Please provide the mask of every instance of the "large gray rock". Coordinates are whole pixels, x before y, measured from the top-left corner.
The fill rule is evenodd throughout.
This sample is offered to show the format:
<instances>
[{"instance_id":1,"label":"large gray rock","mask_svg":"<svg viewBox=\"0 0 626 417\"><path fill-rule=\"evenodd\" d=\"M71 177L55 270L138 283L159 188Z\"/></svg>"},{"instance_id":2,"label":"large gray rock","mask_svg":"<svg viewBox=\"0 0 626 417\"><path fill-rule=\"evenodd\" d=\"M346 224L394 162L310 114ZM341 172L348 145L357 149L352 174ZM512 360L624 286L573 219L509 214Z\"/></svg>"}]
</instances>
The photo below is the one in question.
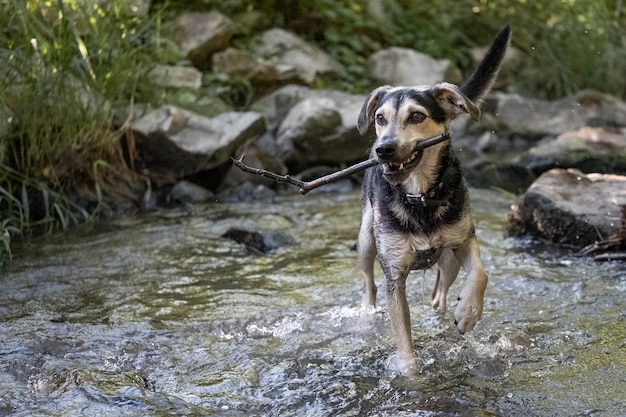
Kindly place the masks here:
<instances>
[{"instance_id":1,"label":"large gray rock","mask_svg":"<svg viewBox=\"0 0 626 417\"><path fill-rule=\"evenodd\" d=\"M408 48L394 47L378 51L371 55L367 61L367 66L370 76L382 84L399 85L430 85L442 82L448 82L457 84L461 82L462 78L460 70L451 61L446 59L440 60L435 59L427 55Z\"/></svg>"},{"instance_id":2,"label":"large gray rock","mask_svg":"<svg viewBox=\"0 0 626 417\"><path fill-rule=\"evenodd\" d=\"M249 52L230 47L223 51L215 53L212 57L213 71L216 73L225 75L229 81L235 81L244 78L249 80L256 85L261 84L282 85L298 81L299 78L296 70L293 66L277 63L276 60L267 60L257 56Z\"/></svg>"},{"instance_id":3,"label":"large gray rock","mask_svg":"<svg viewBox=\"0 0 626 417\"><path fill-rule=\"evenodd\" d=\"M276 28L277 29L271 29L263 33L255 39L255 45L253 50L256 55L267 60L273 60L276 64L293 68L297 73L301 81L311 86L317 77L327 77L334 78L344 76L346 72L343 66L323 51L317 47L308 43L297 36L285 30Z\"/></svg>"},{"instance_id":4,"label":"large gray rock","mask_svg":"<svg viewBox=\"0 0 626 417\"><path fill-rule=\"evenodd\" d=\"M550 240L554 242L582 247L606 238L616 232L620 224L621 206L626 205L626 176L607 174L586 174L574 169L553 169L540 176L523 195L518 205L513 206L509 219L509 233L514 236L531 235Z\"/></svg>"},{"instance_id":5,"label":"large gray rock","mask_svg":"<svg viewBox=\"0 0 626 417\"><path fill-rule=\"evenodd\" d=\"M243 156L243 162L249 166L266 170L278 174L283 175L287 173L287 169L279 159L270 153L259 144L260 140L250 140L243 145L234 153L239 157ZM261 185L271 187L276 186L276 181L269 178L248 173L241 170L233 166L224 176L218 189L219 192L234 188L239 185L247 182L256 185Z\"/></svg>"},{"instance_id":6,"label":"large gray rock","mask_svg":"<svg viewBox=\"0 0 626 417\"><path fill-rule=\"evenodd\" d=\"M324 159L324 155L328 149L328 145L324 150L323 142L332 142L323 140L332 137L336 128L341 125L341 117L333 100L322 97L312 97L303 100L296 104L287 115L279 127L277 134L277 143L284 158L289 161L298 161L301 165L305 165L313 159Z\"/></svg>"},{"instance_id":7,"label":"large gray rock","mask_svg":"<svg viewBox=\"0 0 626 417\"><path fill-rule=\"evenodd\" d=\"M577 168L585 172L609 173L626 174L626 128L616 129L587 127L561 134L555 139L548 139L533 147L525 154L519 158L518 164L538 174L555 167L566 168Z\"/></svg>"},{"instance_id":8,"label":"large gray rock","mask_svg":"<svg viewBox=\"0 0 626 417\"><path fill-rule=\"evenodd\" d=\"M177 44L193 64L199 68L204 69L210 67L210 58L212 54L226 48L234 33L233 24L230 19L218 12L189 12L179 16L165 27L164 33Z\"/></svg>"},{"instance_id":9,"label":"large gray rock","mask_svg":"<svg viewBox=\"0 0 626 417\"><path fill-rule=\"evenodd\" d=\"M136 145L140 155L150 169L174 178L179 178L219 166L227 162L237 148L246 141L265 132L265 124L261 114L254 112L227 112L210 119L173 106L163 106L133 123L132 128L135 134Z\"/></svg>"},{"instance_id":10,"label":"large gray rock","mask_svg":"<svg viewBox=\"0 0 626 417\"><path fill-rule=\"evenodd\" d=\"M489 129L497 129L506 130L511 133L536 136L551 135L557 135L586 126L598 126L621 127L626 126L626 103L612 96L593 91L583 91L556 101L552 101L523 97L516 94L494 93L489 96L483 106L484 112L482 125Z\"/></svg>"},{"instance_id":11,"label":"large gray rock","mask_svg":"<svg viewBox=\"0 0 626 417\"><path fill-rule=\"evenodd\" d=\"M285 86L266 96L253 104L252 109L263 113L269 129L275 133L279 154L292 168L303 169L312 165L329 164L333 165L356 161L366 157L370 138L361 137L356 128L356 120L366 96L349 94L331 90L314 90L299 86Z\"/></svg>"},{"instance_id":12,"label":"large gray rock","mask_svg":"<svg viewBox=\"0 0 626 417\"><path fill-rule=\"evenodd\" d=\"M202 72L193 67L158 65L148 73L148 77L153 84L163 87L184 88L195 90L199 89L202 84Z\"/></svg>"}]
</instances>

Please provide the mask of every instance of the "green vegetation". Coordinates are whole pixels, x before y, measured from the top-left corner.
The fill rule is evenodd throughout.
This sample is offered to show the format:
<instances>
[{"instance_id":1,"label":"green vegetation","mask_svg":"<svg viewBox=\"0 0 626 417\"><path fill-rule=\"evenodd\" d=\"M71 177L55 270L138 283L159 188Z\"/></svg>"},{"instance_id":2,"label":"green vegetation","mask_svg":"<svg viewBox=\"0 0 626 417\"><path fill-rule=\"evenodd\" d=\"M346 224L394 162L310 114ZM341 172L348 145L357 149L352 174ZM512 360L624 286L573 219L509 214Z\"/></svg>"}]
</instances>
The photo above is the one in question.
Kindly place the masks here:
<instances>
[{"instance_id":1,"label":"green vegetation","mask_svg":"<svg viewBox=\"0 0 626 417\"><path fill-rule=\"evenodd\" d=\"M123 160L120 140L123 130L112 126L113 109L111 103L121 103L124 108L136 101L150 100L149 87L143 79L150 68L155 49L157 17L144 21L132 15L125 15L119 1L107 1L106 8L86 5L90 2L62 1L5 2L0 8L0 53L4 67L0 80L0 225L0 254L10 254L10 240L12 235L33 231L44 231L94 220L107 211L102 189L113 191L114 184L133 175Z\"/></svg>"},{"instance_id":2,"label":"green vegetation","mask_svg":"<svg viewBox=\"0 0 626 417\"><path fill-rule=\"evenodd\" d=\"M550 98L558 98L582 89L591 88L621 97L626 96L626 78L623 74L626 63L626 3L612 0L553 0L544 2L527 0L312 0L305 2L297 0L194 0L195 7L218 10L241 21L247 15L264 10L277 11L256 20L260 27L283 26L320 45L348 68L351 76L341 85L344 90L367 91L370 87L362 64L372 52L382 47L395 46L411 47L437 58L449 58L467 72L473 65L469 48L487 45L500 27L508 22L513 28L513 45L518 51L517 61L510 70L512 89L526 95ZM250 24L240 28L241 35L245 37L250 33ZM184 2L173 2L174 7Z\"/></svg>"},{"instance_id":3,"label":"green vegetation","mask_svg":"<svg viewBox=\"0 0 626 417\"><path fill-rule=\"evenodd\" d=\"M453 59L466 73L474 66L469 49L488 44L503 23L512 24L517 58L502 74L508 88L529 96L555 98L589 87L623 98L626 94L626 44L626 16L621 1L557 0L545 2L526 0L436 0L428 1L390 0L230 0L154 1L148 17L131 13L127 0L88 1L78 0L29 0L0 2L0 56L4 67L0 75L0 256L10 253L10 237L33 230L44 231L97 219L108 212L107 202L120 192L120 184L138 180L132 168L132 140L121 141L126 131L125 123L112 124L116 108L128 109L134 103L158 103L176 96L150 86L146 74L156 64L176 61L160 34L161 23L183 10L218 10L232 18L238 30L233 44L244 47L252 35L271 27L284 27L319 45L347 67L348 77L329 86L319 82L318 86L364 93L373 87L363 66L370 53L390 45L414 48L436 57ZM230 85L212 73L205 74L205 94L215 94L238 107L246 107L255 91L244 79Z\"/></svg>"}]
</instances>

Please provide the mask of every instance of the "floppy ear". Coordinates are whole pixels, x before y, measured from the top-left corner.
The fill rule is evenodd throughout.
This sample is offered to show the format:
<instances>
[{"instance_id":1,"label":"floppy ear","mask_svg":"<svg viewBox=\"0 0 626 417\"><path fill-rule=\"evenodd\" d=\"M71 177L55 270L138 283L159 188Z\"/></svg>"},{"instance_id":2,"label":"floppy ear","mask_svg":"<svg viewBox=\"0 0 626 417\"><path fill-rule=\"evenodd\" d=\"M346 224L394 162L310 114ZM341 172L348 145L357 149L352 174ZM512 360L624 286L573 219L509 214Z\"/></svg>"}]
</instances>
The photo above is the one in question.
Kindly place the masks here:
<instances>
[{"instance_id":1,"label":"floppy ear","mask_svg":"<svg viewBox=\"0 0 626 417\"><path fill-rule=\"evenodd\" d=\"M479 120L481 113L480 109L468 98L464 95L456 85L448 83L441 83L432 87L433 94L442 108L451 119L463 113L469 114L473 120Z\"/></svg>"},{"instance_id":2,"label":"floppy ear","mask_svg":"<svg viewBox=\"0 0 626 417\"><path fill-rule=\"evenodd\" d=\"M388 86L382 86L372 91L366 99L362 107L359 115L357 121L357 128L360 134L363 135L366 133L372 120L376 107L383 92L387 91L392 87Z\"/></svg>"}]
</instances>

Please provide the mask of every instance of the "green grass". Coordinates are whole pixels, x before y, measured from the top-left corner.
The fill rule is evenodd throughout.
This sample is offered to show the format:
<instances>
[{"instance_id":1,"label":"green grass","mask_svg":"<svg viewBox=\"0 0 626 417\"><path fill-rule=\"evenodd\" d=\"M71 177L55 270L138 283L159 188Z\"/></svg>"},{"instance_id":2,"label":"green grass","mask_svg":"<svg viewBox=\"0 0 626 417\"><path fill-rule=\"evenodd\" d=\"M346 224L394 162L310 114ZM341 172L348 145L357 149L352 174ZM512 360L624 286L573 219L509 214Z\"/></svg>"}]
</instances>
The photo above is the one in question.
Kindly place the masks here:
<instances>
[{"instance_id":1,"label":"green grass","mask_svg":"<svg viewBox=\"0 0 626 417\"><path fill-rule=\"evenodd\" d=\"M97 219L106 212L106 202L102 190L119 178L131 175L122 157L120 138L124 132L124 126L116 128L112 125L114 106L127 107L136 101L152 101L152 91L144 77L154 64L154 56L159 49L157 31L160 16L144 19L125 13L123 1L110 1L105 7L95 6L88 8L75 1L4 2L0 12L0 58L7 69L0 77L0 113L7 127L0 137L0 254L10 255L10 237L17 234L62 228Z\"/></svg>"}]
</instances>

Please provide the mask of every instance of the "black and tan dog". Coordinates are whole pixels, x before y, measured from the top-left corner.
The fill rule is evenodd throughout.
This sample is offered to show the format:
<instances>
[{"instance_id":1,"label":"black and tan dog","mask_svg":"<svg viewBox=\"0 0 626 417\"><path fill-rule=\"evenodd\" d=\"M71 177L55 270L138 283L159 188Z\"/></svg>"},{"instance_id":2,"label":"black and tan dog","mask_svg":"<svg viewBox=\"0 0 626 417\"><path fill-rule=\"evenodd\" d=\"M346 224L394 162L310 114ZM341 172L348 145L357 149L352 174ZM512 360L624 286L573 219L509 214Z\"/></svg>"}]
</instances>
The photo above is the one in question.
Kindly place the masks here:
<instances>
[{"instance_id":1,"label":"black and tan dog","mask_svg":"<svg viewBox=\"0 0 626 417\"><path fill-rule=\"evenodd\" d=\"M454 315L456 325L461 333L469 332L481 317L484 295L488 279L480 259L479 249L471 216L467 186L449 140L421 151L416 151L416 146L420 141L449 131L451 121L460 115L468 115L477 120L480 116L478 105L490 89L497 75L511 36L510 29L507 25L498 34L483 60L475 71L461 87L446 83L429 86L397 87L385 86L375 89L366 100L359 115L357 126L360 133L365 134L373 120L377 136L370 155L380 163L366 172L363 188L362 220L357 244L361 267L365 276L362 303L364 308L376 305L376 286L374 282L374 263L377 255L385 276L388 311L397 343L399 368L404 374L417 371L412 346L410 319L406 293L406 279L410 270L425 269L437 264L438 272L431 303L433 307L445 313L447 292L462 266L469 276L460 294Z\"/></svg>"}]
</instances>

